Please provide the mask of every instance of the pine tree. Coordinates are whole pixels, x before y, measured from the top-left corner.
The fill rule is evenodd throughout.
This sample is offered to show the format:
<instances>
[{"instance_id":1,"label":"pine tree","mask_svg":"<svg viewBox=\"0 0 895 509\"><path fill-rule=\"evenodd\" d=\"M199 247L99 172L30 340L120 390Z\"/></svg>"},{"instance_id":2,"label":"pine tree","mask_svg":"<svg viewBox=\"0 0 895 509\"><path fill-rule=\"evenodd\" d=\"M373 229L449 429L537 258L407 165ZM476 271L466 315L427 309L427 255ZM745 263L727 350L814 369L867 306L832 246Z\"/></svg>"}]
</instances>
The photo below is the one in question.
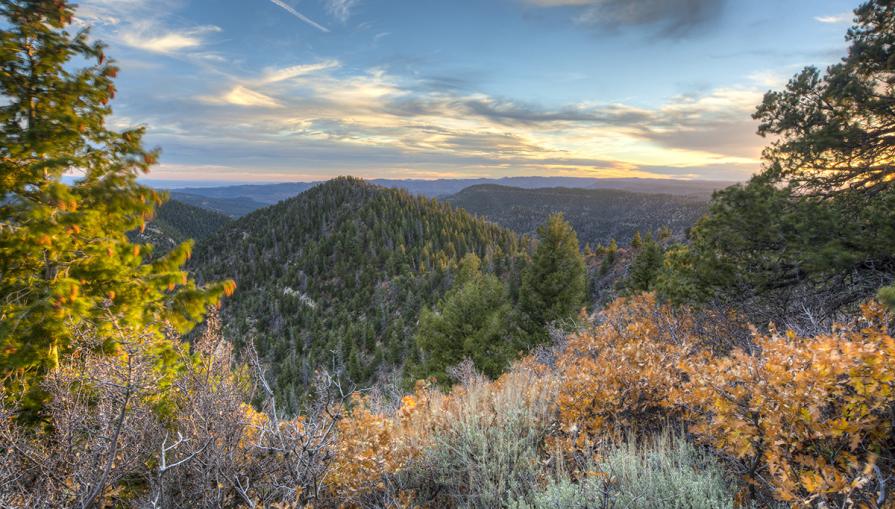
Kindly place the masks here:
<instances>
[{"instance_id":1,"label":"pine tree","mask_svg":"<svg viewBox=\"0 0 895 509\"><path fill-rule=\"evenodd\" d=\"M574 317L585 302L586 279L585 266L575 231L561 214L553 214L538 230L539 241L531 263L523 272L520 293L520 309L526 322L523 326L530 335L529 343L536 343L545 340L544 327L549 323Z\"/></svg>"},{"instance_id":2,"label":"pine tree","mask_svg":"<svg viewBox=\"0 0 895 509\"><path fill-rule=\"evenodd\" d=\"M895 84L895 4L891 0L873 0L864 3L854 11L855 23L847 32L846 39L850 44L848 55L823 73L815 67L807 67L791 79L784 90L768 92L753 117L760 121L759 134L773 136L775 140L765 151L769 172L777 178L798 188L801 194L828 197L854 193L867 197L891 188L895 178L895 167L892 163L895 152L891 134L895 128L895 111L892 107Z\"/></svg>"},{"instance_id":3,"label":"pine tree","mask_svg":"<svg viewBox=\"0 0 895 509\"><path fill-rule=\"evenodd\" d=\"M508 340L508 322L512 308L505 287L497 277L491 274L481 274L481 260L474 254L468 254L461 260L455 284L434 310L424 310L421 315L416 341L424 359L422 377L435 376L441 383L450 380L446 370L467 358L471 359L478 370L491 377L496 377L506 368L513 350Z\"/></svg>"},{"instance_id":4,"label":"pine tree","mask_svg":"<svg viewBox=\"0 0 895 509\"><path fill-rule=\"evenodd\" d=\"M127 232L143 226L163 197L135 180L156 161L159 151L142 148L142 128L118 132L108 129L104 120L112 112L108 102L114 97L117 67L106 57L103 44L90 42L87 30L69 31L75 6L62 0L1 0L0 61L0 94L4 99L0 111L0 374L10 388L14 384L26 391L26 405L37 410L42 398L37 381L72 349L76 331L89 326L101 340L101 350L113 351L118 326L153 332L162 339L164 327L184 333L203 318L207 306L233 289L231 281L199 290L181 269L191 250L188 242L148 264L144 261L149 249L128 241ZM75 183L66 184L61 177L75 173Z\"/></svg>"},{"instance_id":5,"label":"pine tree","mask_svg":"<svg viewBox=\"0 0 895 509\"><path fill-rule=\"evenodd\" d=\"M641 240L641 246L629 269L629 274L625 284L626 291L629 293L638 293L652 290L663 264L663 254L661 246L654 240L652 235L647 235L645 240Z\"/></svg>"},{"instance_id":6,"label":"pine tree","mask_svg":"<svg viewBox=\"0 0 895 509\"><path fill-rule=\"evenodd\" d=\"M877 295L878 300L879 300L891 310L895 312L895 285L881 288Z\"/></svg>"}]
</instances>

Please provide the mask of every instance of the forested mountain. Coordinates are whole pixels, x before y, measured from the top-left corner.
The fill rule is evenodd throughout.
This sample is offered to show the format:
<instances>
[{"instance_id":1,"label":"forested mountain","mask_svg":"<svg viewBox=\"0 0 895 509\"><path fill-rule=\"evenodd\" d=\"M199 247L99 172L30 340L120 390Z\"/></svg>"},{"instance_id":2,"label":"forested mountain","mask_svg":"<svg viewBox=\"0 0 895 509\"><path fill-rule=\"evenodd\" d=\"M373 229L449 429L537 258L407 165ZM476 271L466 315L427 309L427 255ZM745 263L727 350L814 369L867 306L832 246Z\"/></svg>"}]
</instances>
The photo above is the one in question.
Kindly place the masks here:
<instances>
[{"instance_id":1,"label":"forested mountain","mask_svg":"<svg viewBox=\"0 0 895 509\"><path fill-rule=\"evenodd\" d=\"M263 359L271 366L277 392L292 410L298 408L303 391L320 367L342 371L345 378L361 383L389 374L400 374L402 368L414 361L413 333L421 308L433 305L449 287L458 260L468 252L481 257L483 270L513 281L521 268L525 242L516 234L448 205L399 190L385 189L354 178L338 178L310 189L299 196L245 216L198 245L190 265L201 280L216 280L222 273L237 280L238 292L224 304L222 315L226 330L239 349L253 339Z\"/></svg>"},{"instance_id":2,"label":"forested mountain","mask_svg":"<svg viewBox=\"0 0 895 509\"><path fill-rule=\"evenodd\" d=\"M137 242L154 244L156 255L169 251L184 241L190 239L198 241L211 235L232 221L231 217L209 210L189 205L177 200L170 200L157 208L155 217L147 225L143 232L134 234L134 238Z\"/></svg>"},{"instance_id":3,"label":"forested mountain","mask_svg":"<svg viewBox=\"0 0 895 509\"><path fill-rule=\"evenodd\" d=\"M650 194L608 189L582 189L560 188L526 189L494 185L478 185L466 189L446 199L447 202L522 234L532 233L551 213L562 212L575 229L582 244L608 244L612 238L623 244L627 243L637 231L652 232L664 227L670 228L673 235L682 238L687 228L693 225L707 210L707 201L700 197L678 196L667 194Z\"/></svg>"}]
</instances>

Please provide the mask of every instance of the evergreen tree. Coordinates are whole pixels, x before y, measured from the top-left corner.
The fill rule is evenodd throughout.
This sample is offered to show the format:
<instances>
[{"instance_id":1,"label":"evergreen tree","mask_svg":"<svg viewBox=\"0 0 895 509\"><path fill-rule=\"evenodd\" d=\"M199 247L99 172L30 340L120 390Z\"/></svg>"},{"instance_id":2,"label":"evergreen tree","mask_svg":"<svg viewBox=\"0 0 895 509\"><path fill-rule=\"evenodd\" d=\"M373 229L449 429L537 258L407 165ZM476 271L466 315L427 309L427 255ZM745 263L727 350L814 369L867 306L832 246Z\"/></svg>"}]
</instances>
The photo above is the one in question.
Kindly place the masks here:
<instances>
[{"instance_id":1,"label":"evergreen tree","mask_svg":"<svg viewBox=\"0 0 895 509\"><path fill-rule=\"evenodd\" d=\"M523 326L530 335L530 342L536 343L544 340L544 326L552 322L574 317L585 302L586 276L584 260L580 252L577 236L574 230L561 214L553 214L538 230L539 241L530 265L523 271L520 293L520 308L526 322Z\"/></svg>"},{"instance_id":2,"label":"evergreen tree","mask_svg":"<svg viewBox=\"0 0 895 509\"><path fill-rule=\"evenodd\" d=\"M759 324L782 319L807 308L819 319L829 320L875 294L881 285L890 284L895 276L895 152L891 134L895 129L895 45L895 4L889 1L873 0L855 10L855 23L845 38L851 43L847 57L824 72L810 66L795 76L782 91L769 92L753 116L760 121L759 135L774 135L775 141L765 150L766 168L747 183L716 192L708 214L691 229L689 246L677 246L666 258L666 268L658 279L658 292L677 301L718 301L738 307ZM885 301L886 290L878 294Z\"/></svg>"},{"instance_id":3,"label":"evergreen tree","mask_svg":"<svg viewBox=\"0 0 895 509\"><path fill-rule=\"evenodd\" d=\"M456 280L452 288L433 310L423 309L416 339L424 360L422 376L435 376L441 383L449 380L446 369L457 364L465 358L471 359L479 371L491 377L497 377L506 367L513 352L512 346L508 340L507 326L512 307L503 284L493 274L482 274L480 269L481 261L475 254L467 254L461 261Z\"/></svg>"},{"instance_id":4,"label":"evergreen tree","mask_svg":"<svg viewBox=\"0 0 895 509\"><path fill-rule=\"evenodd\" d=\"M872 195L891 187L895 173L895 148L891 134L895 128L895 110L892 106L895 95L895 4L890 0L872 0L855 9L855 23L847 32L846 39L850 44L848 55L841 62L829 67L823 75L816 67L808 67L791 79L784 90L768 92L754 115L760 122L759 131L761 135L773 135L776 139L765 152L770 171L776 179L791 183L803 194L826 197L854 193Z\"/></svg>"},{"instance_id":5,"label":"evergreen tree","mask_svg":"<svg viewBox=\"0 0 895 509\"><path fill-rule=\"evenodd\" d=\"M645 239L640 241L641 247L639 251L631 264L628 277L625 283L625 288L628 293L638 293L652 290L656 281L658 275L662 268L663 260L663 252L661 247L654 239L651 235L647 235Z\"/></svg>"},{"instance_id":6,"label":"evergreen tree","mask_svg":"<svg viewBox=\"0 0 895 509\"><path fill-rule=\"evenodd\" d=\"M884 287L878 292L877 297L882 303L890 308L890 310L895 311L895 286L888 286Z\"/></svg>"},{"instance_id":7,"label":"evergreen tree","mask_svg":"<svg viewBox=\"0 0 895 509\"><path fill-rule=\"evenodd\" d=\"M27 406L34 411L43 400L37 381L72 348L77 329L90 326L104 342L100 349L114 351L117 326L152 332L161 340L164 327L186 332L203 317L207 306L232 289L230 282L199 290L181 269L191 249L187 242L151 263L144 262L148 249L130 242L125 232L144 226L163 197L135 180L157 160L158 151L147 151L141 146L142 128L118 132L108 129L105 122L115 90L113 81L118 69L105 55L103 44L89 41L87 30L69 32L74 5L62 0L1 0L0 61L0 96L4 97L0 112L0 371L8 387L25 388ZM73 185L62 181L63 174L77 173Z\"/></svg>"}]
</instances>

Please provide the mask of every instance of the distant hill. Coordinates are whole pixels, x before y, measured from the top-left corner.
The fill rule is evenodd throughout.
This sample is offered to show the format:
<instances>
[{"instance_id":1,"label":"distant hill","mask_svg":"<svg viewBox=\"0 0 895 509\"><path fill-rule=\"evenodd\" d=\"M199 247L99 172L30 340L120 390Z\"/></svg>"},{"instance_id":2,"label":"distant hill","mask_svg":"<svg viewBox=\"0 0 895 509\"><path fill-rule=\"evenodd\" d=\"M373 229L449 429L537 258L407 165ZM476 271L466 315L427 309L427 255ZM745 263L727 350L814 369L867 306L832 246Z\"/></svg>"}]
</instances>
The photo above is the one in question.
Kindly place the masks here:
<instances>
[{"instance_id":1,"label":"distant hill","mask_svg":"<svg viewBox=\"0 0 895 509\"><path fill-rule=\"evenodd\" d=\"M250 184L215 187L195 187L174 189L170 191L177 193L184 193L217 199L245 198L266 205L270 205L295 196L319 183L315 182L292 182L290 183L260 184Z\"/></svg>"},{"instance_id":2,"label":"distant hill","mask_svg":"<svg viewBox=\"0 0 895 509\"><path fill-rule=\"evenodd\" d=\"M409 179L405 180L389 179L373 179L368 182L382 187L403 189L413 194L430 197L446 197L457 193L470 186L493 184L527 189L560 187L588 189L613 189L647 193L656 193L707 198L716 190L729 186L733 182L709 181L684 181L665 179L649 179L631 178L608 179L565 177L507 177L496 179L445 179L429 180ZM259 208L293 197L320 183L314 182L296 182L271 184L253 184L213 187L193 187L170 190L172 196L187 203L223 213L232 217L239 217Z\"/></svg>"},{"instance_id":3,"label":"distant hill","mask_svg":"<svg viewBox=\"0 0 895 509\"><path fill-rule=\"evenodd\" d=\"M638 231L645 233L655 231L664 226L669 227L676 236L680 236L707 211L707 198L703 196L685 196L666 194L651 194L611 189L580 189L560 188L526 189L495 185L475 185L445 199L445 201L522 234L532 234L552 212L562 212L575 229L582 244L607 244L613 238L624 244Z\"/></svg>"},{"instance_id":4,"label":"distant hill","mask_svg":"<svg viewBox=\"0 0 895 509\"><path fill-rule=\"evenodd\" d=\"M247 197L221 197L223 198L211 197L178 191L169 191L171 198L190 205L215 212L233 218L237 218L269 205Z\"/></svg>"},{"instance_id":5,"label":"distant hill","mask_svg":"<svg viewBox=\"0 0 895 509\"><path fill-rule=\"evenodd\" d=\"M261 355L271 367L277 393L290 409L296 410L318 367L342 372L344 377L363 384L387 376L401 377L403 367L415 359L413 334L421 307L435 303L450 285L452 269L463 254L473 251L483 258L483 267L503 277L518 273L518 256L525 242L514 233L444 203L351 178L337 178L314 187L296 197L246 215L199 244L189 265L201 281L235 277L239 289L225 303L221 313L227 335L241 347L245 338L253 338Z\"/></svg>"},{"instance_id":6,"label":"distant hill","mask_svg":"<svg viewBox=\"0 0 895 509\"><path fill-rule=\"evenodd\" d=\"M154 245L156 255L166 252L187 239L201 240L211 235L233 221L230 217L216 212L193 206L172 199L160 206L156 211L156 215L147 225L142 233L133 232L134 238L141 242L149 243Z\"/></svg>"}]
</instances>

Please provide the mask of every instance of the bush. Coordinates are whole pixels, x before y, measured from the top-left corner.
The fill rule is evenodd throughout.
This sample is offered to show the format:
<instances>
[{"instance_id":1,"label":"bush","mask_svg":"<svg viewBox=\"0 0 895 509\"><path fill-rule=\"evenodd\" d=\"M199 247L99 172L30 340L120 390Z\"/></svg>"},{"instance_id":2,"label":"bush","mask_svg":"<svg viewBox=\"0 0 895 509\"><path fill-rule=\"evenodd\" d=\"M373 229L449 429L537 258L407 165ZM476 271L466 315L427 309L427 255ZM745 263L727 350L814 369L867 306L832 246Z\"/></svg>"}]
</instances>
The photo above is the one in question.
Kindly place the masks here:
<instances>
[{"instance_id":1,"label":"bush","mask_svg":"<svg viewBox=\"0 0 895 509\"><path fill-rule=\"evenodd\" d=\"M553 386L530 371L522 369L509 373L492 384L477 376L458 389L443 402L441 426L433 431L431 445L423 453L410 475L426 489L421 495L438 494L449 506L477 508L505 507L512 499L526 496L538 482L544 469L542 462L543 444L553 422Z\"/></svg>"},{"instance_id":2,"label":"bush","mask_svg":"<svg viewBox=\"0 0 895 509\"><path fill-rule=\"evenodd\" d=\"M688 316L675 314L671 308L657 304L653 295L645 294L627 299L619 299L610 304L601 316L602 322L592 330L572 336L558 360L561 382L558 399L562 426L573 441L571 447L582 450L591 447L593 440L611 437L619 439L631 431L655 431L662 427L668 418L674 416L674 408L670 406L670 390L683 382L683 373L676 367L689 348L698 341L694 334L694 321Z\"/></svg>"},{"instance_id":3,"label":"bush","mask_svg":"<svg viewBox=\"0 0 895 509\"><path fill-rule=\"evenodd\" d=\"M562 475L548 483L546 487L527 500L514 502L512 507L516 509L604 509L616 508L637 509L722 509L735 507L737 487L714 456L686 441L683 437L667 432L663 432L637 445L634 439L620 445L608 446L598 454L599 459L579 474L580 480L575 482L567 475Z\"/></svg>"},{"instance_id":4,"label":"bush","mask_svg":"<svg viewBox=\"0 0 895 509\"><path fill-rule=\"evenodd\" d=\"M771 488L778 499L795 504L827 505L831 507L860 506L875 507L877 498L885 498L877 483L884 483L880 468L891 468L891 435L895 404L895 340L887 334L887 318L878 304L864 305L864 319L848 327L840 326L830 333L811 338L800 337L791 331L756 337L753 351L736 350L730 356L717 358L707 354L701 359L694 357L682 365L691 379L678 393L679 401L690 408L693 424L691 431L720 450L740 460L743 473L750 482Z\"/></svg>"}]
</instances>

